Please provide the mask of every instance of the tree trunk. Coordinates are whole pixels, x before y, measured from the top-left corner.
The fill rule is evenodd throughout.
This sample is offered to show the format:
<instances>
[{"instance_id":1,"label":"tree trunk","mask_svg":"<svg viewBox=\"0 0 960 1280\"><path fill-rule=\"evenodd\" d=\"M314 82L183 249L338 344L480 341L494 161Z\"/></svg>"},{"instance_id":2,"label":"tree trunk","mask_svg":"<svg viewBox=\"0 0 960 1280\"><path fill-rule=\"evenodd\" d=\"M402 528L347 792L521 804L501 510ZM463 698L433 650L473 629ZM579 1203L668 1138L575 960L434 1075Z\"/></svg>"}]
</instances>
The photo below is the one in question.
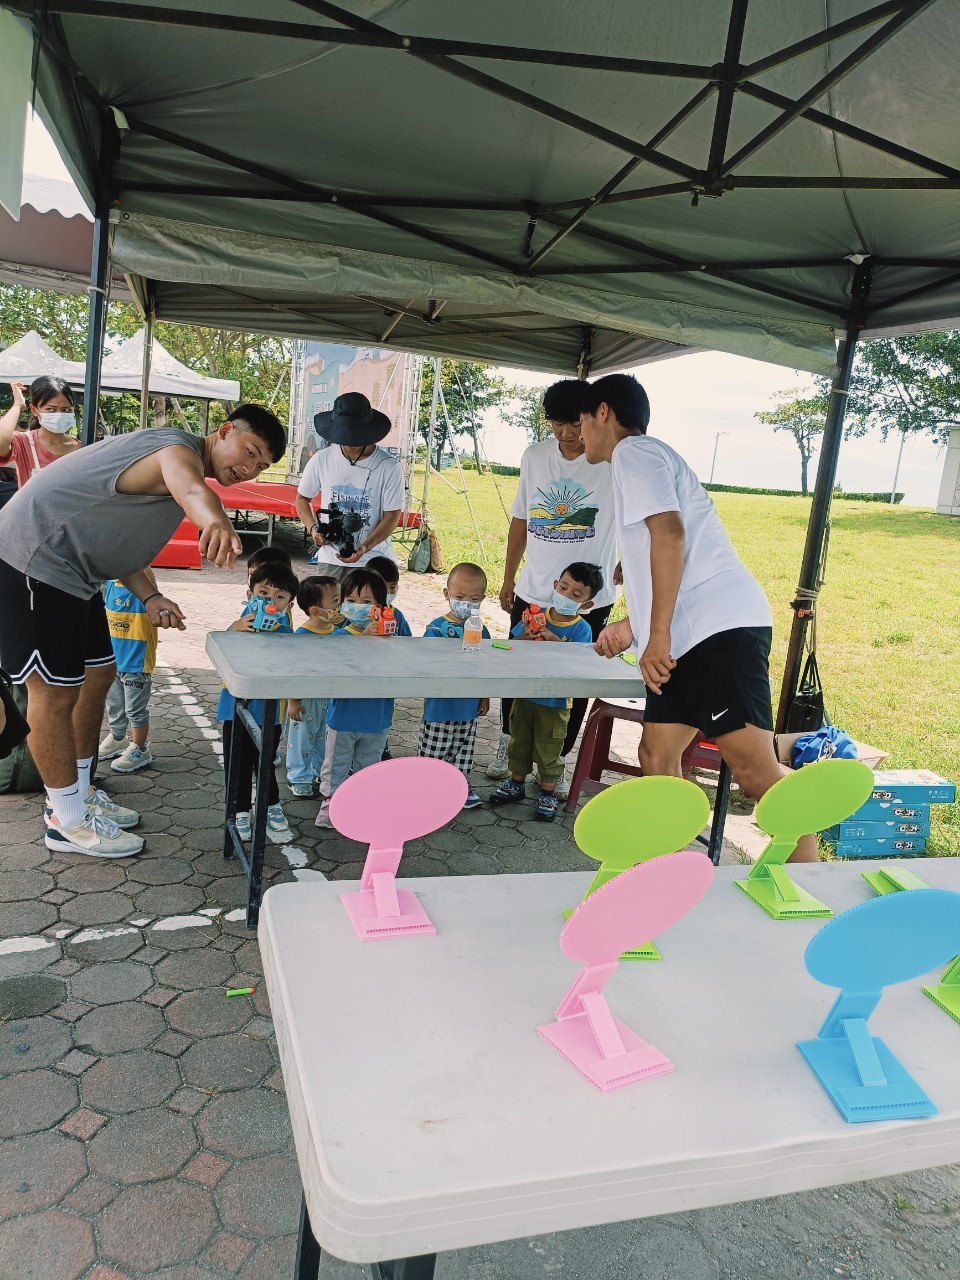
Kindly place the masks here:
<instances>
[{"instance_id":1,"label":"tree trunk","mask_svg":"<svg viewBox=\"0 0 960 1280\"><path fill-rule=\"evenodd\" d=\"M801 491L804 496L808 496L808 465L810 455L801 450Z\"/></svg>"},{"instance_id":2,"label":"tree trunk","mask_svg":"<svg viewBox=\"0 0 960 1280\"><path fill-rule=\"evenodd\" d=\"M479 441L476 426L472 424L470 429L471 434L477 473L481 474L483 470L479 448Z\"/></svg>"}]
</instances>

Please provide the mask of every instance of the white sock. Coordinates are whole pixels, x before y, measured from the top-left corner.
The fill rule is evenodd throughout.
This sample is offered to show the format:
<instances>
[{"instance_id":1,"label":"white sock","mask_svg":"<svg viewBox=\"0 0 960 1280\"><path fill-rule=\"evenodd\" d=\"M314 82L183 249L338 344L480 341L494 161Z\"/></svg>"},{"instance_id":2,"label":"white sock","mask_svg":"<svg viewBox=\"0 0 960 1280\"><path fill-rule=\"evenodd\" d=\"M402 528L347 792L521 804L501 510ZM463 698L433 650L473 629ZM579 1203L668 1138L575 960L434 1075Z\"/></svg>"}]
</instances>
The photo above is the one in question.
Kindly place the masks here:
<instances>
[{"instance_id":1,"label":"white sock","mask_svg":"<svg viewBox=\"0 0 960 1280\"><path fill-rule=\"evenodd\" d=\"M61 828L72 828L80 825L86 813L86 789L82 790L79 781L64 788L46 788L47 796L57 822Z\"/></svg>"},{"instance_id":2,"label":"white sock","mask_svg":"<svg viewBox=\"0 0 960 1280\"><path fill-rule=\"evenodd\" d=\"M81 795L85 798L90 788L93 756L81 760L77 759L77 767L79 784L81 788Z\"/></svg>"}]
</instances>

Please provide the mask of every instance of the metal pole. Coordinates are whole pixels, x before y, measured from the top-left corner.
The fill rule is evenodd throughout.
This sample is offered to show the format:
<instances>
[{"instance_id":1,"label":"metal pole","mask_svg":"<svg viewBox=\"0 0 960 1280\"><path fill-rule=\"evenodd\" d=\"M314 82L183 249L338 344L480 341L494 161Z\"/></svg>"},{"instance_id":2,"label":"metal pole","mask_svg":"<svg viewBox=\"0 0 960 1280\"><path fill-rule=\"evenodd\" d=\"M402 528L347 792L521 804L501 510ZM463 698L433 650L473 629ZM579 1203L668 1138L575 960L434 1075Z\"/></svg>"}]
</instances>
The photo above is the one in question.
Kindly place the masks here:
<instances>
[{"instance_id":1,"label":"metal pole","mask_svg":"<svg viewBox=\"0 0 960 1280\"><path fill-rule=\"evenodd\" d=\"M101 118L101 141L96 195L89 303L81 445L87 445L95 442L101 382L101 367L103 355L107 305L107 279L109 259L109 218L112 201L112 168L119 149L119 135L112 114Z\"/></svg>"},{"instance_id":2,"label":"metal pole","mask_svg":"<svg viewBox=\"0 0 960 1280\"><path fill-rule=\"evenodd\" d=\"M729 433L718 431L715 436L715 445L711 464L710 477L708 483L713 483L714 479L715 465L717 456L718 444L720 436Z\"/></svg>"},{"instance_id":3,"label":"metal pole","mask_svg":"<svg viewBox=\"0 0 960 1280\"><path fill-rule=\"evenodd\" d=\"M906 431L902 431L897 460L890 497L890 505L895 504L896 498L896 491L902 457L906 436Z\"/></svg>"},{"instance_id":4,"label":"metal pole","mask_svg":"<svg viewBox=\"0 0 960 1280\"><path fill-rule=\"evenodd\" d=\"M149 398L149 385L152 360L155 313L155 308L151 290L145 322L144 333L141 393L139 421L139 429L145 429L147 425Z\"/></svg>"},{"instance_id":5,"label":"metal pole","mask_svg":"<svg viewBox=\"0 0 960 1280\"><path fill-rule=\"evenodd\" d=\"M433 362L433 386L431 407L428 428L424 482L421 503L421 509L423 520L427 518L427 499L432 461L432 451L435 438L440 390L440 381L441 359L435 358Z\"/></svg>"},{"instance_id":6,"label":"metal pole","mask_svg":"<svg viewBox=\"0 0 960 1280\"><path fill-rule=\"evenodd\" d=\"M857 340L863 325L872 276L872 266L868 258L856 267L845 335L838 352L838 363L831 390L797 593L792 605L794 613L784 670L776 722L776 732L784 732L788 713L797 686L806 632L816 606L823 549L836 475L846 403Z\"/></svg>"}]
</instances>

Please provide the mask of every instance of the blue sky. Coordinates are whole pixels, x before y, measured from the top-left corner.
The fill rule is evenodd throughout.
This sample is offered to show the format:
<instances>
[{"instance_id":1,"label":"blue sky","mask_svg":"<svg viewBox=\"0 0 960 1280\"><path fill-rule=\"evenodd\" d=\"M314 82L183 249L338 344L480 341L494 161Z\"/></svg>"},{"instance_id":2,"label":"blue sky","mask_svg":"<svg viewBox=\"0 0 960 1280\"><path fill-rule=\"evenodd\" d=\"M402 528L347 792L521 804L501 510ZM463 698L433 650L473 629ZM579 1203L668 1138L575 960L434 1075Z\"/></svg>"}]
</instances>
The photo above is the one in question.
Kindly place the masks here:
<instances>
[{"instance_id":1,"label":"blue sky","mask_svg":"<svg viewBox=\"0 0 960 1280\"><path fill-rule=\"evenodd\" d=\"M754 412L772 407L777 390L801 391L809 385L809 376L783 367L714 352L703 352L648 365L634 371L647 388L652 408L650 432L664 439L684 456L703 481L709 479L714 448L717 444L715 482L772 488L800 488L799 453L791 437L755 421ZM883 442L878 434L843 442L837 477L844 490L889 490L896 467L899 437ZM926 434L907 438L897 488L904 491L906 505L935 506L943 462L943 450ZM38 120L30 120L27 131L25 169L32 174L70 180L49 135ZM496 420L488 420L483 432L485 451L491 460L516 464L527 442L523 432ZM553 379L540 374L507 369L501 371L509 383L547 386Z\"/></svg>"}]
</instances>

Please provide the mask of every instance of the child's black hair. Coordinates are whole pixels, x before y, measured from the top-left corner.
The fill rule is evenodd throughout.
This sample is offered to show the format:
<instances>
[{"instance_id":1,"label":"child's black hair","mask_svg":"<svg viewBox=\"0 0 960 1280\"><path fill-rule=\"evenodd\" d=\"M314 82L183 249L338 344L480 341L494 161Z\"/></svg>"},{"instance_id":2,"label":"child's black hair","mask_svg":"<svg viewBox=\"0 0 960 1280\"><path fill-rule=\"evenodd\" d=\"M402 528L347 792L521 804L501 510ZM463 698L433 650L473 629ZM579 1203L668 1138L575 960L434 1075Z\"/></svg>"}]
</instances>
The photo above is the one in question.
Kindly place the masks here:
<instances>
[{"instance_id":1,"label":"child's black hair","mask_svg":"<svg viewBox=\"0 0 960 1280\"><path fill-rule=\"evenodd\" d=\"M76 406L76 397L69 383L61 378L43 374L32 382L29 389L29 404L39 409L52 400L59 396L63 396L72 406Z\"/></svg>"},{"instance_id":2,"label":"child's black hair","mask_svg":"<svg viewBox=\"0 0 960 1280\"><path fill-rule=\"evenodd\" d=\"M288 592L292 598L296 597L299 586L299 581L289 566L280 561L268 561L254 570L249 579L249 587L251 591L257 586L263 584Z\"/></svg>"},{"instance_id":3,"label":"child's black hair","mask_svg":"<svg viewBox=\"0 0 960 1280\"><path fill-rule=\"evenodd\" d=\"M379 574L387 584L399 583L399 568L395 561L384 555L372 557L366 561L364 567Z\"/></svg>"},{"instance_id":4,"label":"child's black hair","mask_svg":"<svg viewBox=\"0 0 960 1280\"><path fill-rule=\"evenodd\" d=\"M377 604L382 607L387 603L387 596L386 583L380 574L364 566L352 570L343 580L341 584L341 600L343 601L353 592L360 592L365 586L370 588Z\"/></svg>"},{"instance_id":5,"label":"child's black hair","mask_svg":"<svg viewBox=\"0 0 960 1280\"><path fill-rule=\"evenodd\" d=\"M248 578L257 569L268 563L282 563L292 570L292 561L288 552L276 546L264 546L252 552L247 561Z\"/></svg>"},{"instance_id":6,"label":"child's black hair","mask_svg":"<svg viewBox=\"0 0 960 1280\"><path fill-rule=\"evenodd\" d=\"M591 599L596 599L597 594L602 590L604 581L600 567L595 564L584 562L573 562L558 576L558 580L566 575L587 588Z\"/></svg>"},{"instance_id":7,"label":"child's black hair","mask_svg":"<svg viewBox=\"0 0 960 1280\"><path fill-rule=\"evenodd\" d=\"M579 423L584 400L584 381L569 379L552 384L543 394L543 413L549 421L563 423Z\"/></svg>"},{"instance_id":8,"label":"child's black hair","mask_svg":"<svg viewBox=\"0 0 960 1280\"><path fill-rule=\"evenodd\" d=\"M455 574L460 573L464 573L469 576L482 581L484 592L487 588L487 579L486 574L483 568L477 564L472 562L461 562L453 566L448 575L446 584L448 589Z\"/></svg>"},{"instance_id":9,"label":"child's black hair","mask_svg":"<svg viewBox=\"0 0 960 1280\"><path fill-rule=\"evenodd\" d=\"M323 597L326 590L331 586L339 589L340 585L337 579L329 576L313 575L301 580L296 597L296 602L301 611L308 615L311 607L323 608Z\"/></svg>"},{"instance_id":10,"label":"child's black hair","mask_svg":"<svg viewBox=\"0 0 960 1280\"><path fill-rule=\"evenodd\" d=\"M637 430L642 434L646 434L650 418L650 405L645 389L633 375L618 373L603 376L594 382L584 384L583 413L595 414L601 403L607 403L614 413L621 427L628 430Z\"/></svg>"}]
</instances>

